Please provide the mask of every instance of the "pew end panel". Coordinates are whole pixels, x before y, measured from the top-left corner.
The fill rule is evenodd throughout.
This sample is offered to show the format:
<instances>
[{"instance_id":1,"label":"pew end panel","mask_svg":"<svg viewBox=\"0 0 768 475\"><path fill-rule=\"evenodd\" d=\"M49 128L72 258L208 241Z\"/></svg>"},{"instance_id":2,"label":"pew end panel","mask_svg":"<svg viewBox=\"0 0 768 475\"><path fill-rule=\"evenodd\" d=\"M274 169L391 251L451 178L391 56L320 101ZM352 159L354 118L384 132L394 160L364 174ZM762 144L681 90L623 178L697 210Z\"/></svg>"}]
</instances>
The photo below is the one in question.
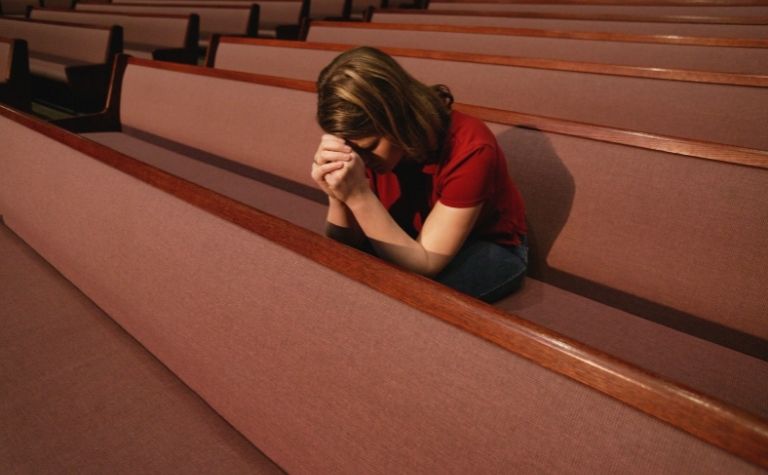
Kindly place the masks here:
<instances>
[{"instance_id":1,"label":"pew end panel","mask_svg":"<svg viewBox=\"0 0 768 475\"><path fill-rule=\"evenodd\" d=\"M31 93L30 88L29 60L27 42L20 39L8 39L0 38L0 47L5 49L0 55L0 61L6 64L0 64L0 101L11 106L24 111L30 110Z\"/></svg>"}]
</instances>

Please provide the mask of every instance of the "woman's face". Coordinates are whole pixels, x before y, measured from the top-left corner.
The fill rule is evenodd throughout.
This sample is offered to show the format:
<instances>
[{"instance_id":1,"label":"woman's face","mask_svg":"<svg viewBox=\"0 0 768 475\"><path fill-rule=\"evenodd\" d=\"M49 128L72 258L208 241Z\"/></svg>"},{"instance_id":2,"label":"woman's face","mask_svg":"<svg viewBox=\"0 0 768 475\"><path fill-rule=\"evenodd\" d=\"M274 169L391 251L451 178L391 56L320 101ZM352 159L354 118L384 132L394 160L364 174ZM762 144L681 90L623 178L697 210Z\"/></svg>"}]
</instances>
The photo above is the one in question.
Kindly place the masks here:
<instances>
[{"instance_id":1,"label":"woman's face","mask_svg":"<svg viewBox=\"0 0 768 475\"><path fill-rule=\"evenodd\" d=\"M379 174L391 172L397 165L403 157L403 150L398 146L386 138L374 136L360 139L348 140L346 141L361 158L367 167Z\"/></svg>"}]
</instances>

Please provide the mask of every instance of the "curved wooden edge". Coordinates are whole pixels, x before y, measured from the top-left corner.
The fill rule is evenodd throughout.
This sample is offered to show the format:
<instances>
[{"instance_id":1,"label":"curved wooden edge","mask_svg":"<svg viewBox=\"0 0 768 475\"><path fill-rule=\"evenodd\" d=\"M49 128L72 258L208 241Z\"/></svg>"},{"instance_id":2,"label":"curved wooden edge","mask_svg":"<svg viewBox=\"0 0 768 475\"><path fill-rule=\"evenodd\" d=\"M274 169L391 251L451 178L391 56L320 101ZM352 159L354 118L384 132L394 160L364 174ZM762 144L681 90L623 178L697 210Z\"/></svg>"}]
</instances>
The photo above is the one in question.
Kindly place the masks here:
<instances>
[{"instance_id":1,"label":"curved wooden edge","mask_svg":"<svg viewBox=\"0 0 768 475\"><path fill-rule=\"evenodd\" d=\"M20 123L221 218L226 220L423 312L497 345L537 364L581 383L705 441L758 465L768 468L768 422L745 411L680 385L668 381L620 360L513 315L505 313L488 305L348 247L165 172L96 143L25 114L0 106L0 115ZM314 245L318 240L323 240L323 245Z\"/></svg>"},{"instance_id":2,"label":"curved wooden edge","mask_svg":"<svg viewBox=\"0 0 768 475\"><path fill-rule=\"evenodd\" d=\"M0 17L0 21L14 21L21 22L29 24L35 24L56 26L69 27L88 29L107 30L111 30L111 26L88 25L86 24L67 22L50 21L44 20L36 20L24 18L18 18Z\"/></svg>"},{"instance_id":3,"label":"curved wooden edge","mask_svg":"<svg viewBox=\"0 0 768 475\"><path fill-rule=\"evenodd\" d=\"M439 0L439 3L455 3L468 4L481 3L533 5L555 5L559 4L568 5L605 5L628 6L700 6L704 7L709 6L768 6L768 1L764 0Z\"/></svg>"},{"instance_id":4,"label":"curved wooden edge","mask_svg":"<svg viewBox=\"0 0 768 475\"><path fill-rule=\"evenodd\" d=\"M419 24L384 22L379 23L357 22L312 21L310 27L314 25L319 27L414 31L424 31L507 36L519 36L598 41L607 41L700 46L740 47L753 48L768 48L768 39L732 38L701 37L668 35L650 35L596 32L580 32L517 28L478 26L423 24Z\"/></svg>"},{"instance_id":5,"label":"curved wooden edge","mask_svg":"<svg viewBox=\"0 0 768 475\"><path fill-rule=\"evenodd\" d=\"M60 8L47 8L31 7L29 15L31 16L33 11L40 11L44 12L47 11L58 12L77 15L111 15L133 17L167 18L170 19L188 19L190 15L160 14L131 13L123 12L113 12L115 13L101 11L79 10Z\"/></svg>"},{"instance_id":6,"label":"curved wooden edge","mask_svg":"<svg viewBox=\"0 0 768 475\"><path fill-rule=\"evenodd\" d=\"M392 56L454 61L550 70L630 77L739 86L768 87L768 75L725 73L665 68L658 68L544 59L432 50L389 47L376 47ZM357 45L350 44L306 42L223 36L219 39L220 43L259 45L298 49L337 51L342 52Z\"/></svg>"},{"instance_id":7,"label":"curved wooden edge","mask_svg":"<svg viewBox=\"0 0 768 475\"><path fill-rule=\"evenodd\" d=\"M639 148L643 148L696 158L711 160L768 169L768 151L764 151L721 144L645 133L547 117L464 104L455 104L455 107L483 120L507 125L534 128L549 132ZM261 84L311 92L316 92L315 84L311 81L204 67L154 61L130 57L128 63L147 67L170 70L192 74Z\"/></svg>"},{"instance_id":8,"label":"curved wooden edge","mask_svg":"<svg viewBox=\"0 0 768 475\"><path fill-rule=\"evenodd\" d=\"M693 15L638 15L583 13L560 13L520 11L504 11L460 10L437 10L401 9L393 8L391 9L378 9L374 11L374 17L380 13L397 15L402 14L412 16L445 16L515 18L551 19L568 20L595 21L633 22L650 23L682 23L736 25L768 25L768 16L715 16Z\"/></svg>"},{"instance_id":9,"label":"curved wooden edge","mask_svg":"<svg viewBox=\"0 0 768 475\"><path fill-rule=\"evenodd\" d=\"M135 3L130 4L98 3L89 3L81 2L77 5L96 5L103 6L108 5L108 9L90 10L82 10L75 8L75 11L83 11L106 12L112 10L116 12L120 11L121 8L139 8L156 7L165 9L177 7L180 8L213 9L221 10L219 9L244 10L249 10L252 2L242 5L211 5L201 4L179 3Z\"/></svg>"}]
</instances>

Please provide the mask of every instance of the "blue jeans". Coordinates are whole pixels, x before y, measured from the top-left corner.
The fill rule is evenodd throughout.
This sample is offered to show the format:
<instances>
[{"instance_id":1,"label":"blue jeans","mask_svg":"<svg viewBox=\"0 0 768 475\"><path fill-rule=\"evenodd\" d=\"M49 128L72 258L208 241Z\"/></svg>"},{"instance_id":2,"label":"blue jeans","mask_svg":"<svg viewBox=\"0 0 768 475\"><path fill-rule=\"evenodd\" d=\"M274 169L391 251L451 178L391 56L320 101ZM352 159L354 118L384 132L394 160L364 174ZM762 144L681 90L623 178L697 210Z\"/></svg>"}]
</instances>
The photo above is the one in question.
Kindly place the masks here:
<instances>
[{"instance_id":1,"label":"blue jeans","mask_svg":"<svg viewBox=\"0 0 768 475\"><path fill-rule=\"evenodd\" d=\"M528 250L527 239L523 235L521 244L517 246L504 246L486 241L473 241L466 243L454 258L442 272L436 276L435 280L459 291L488 302L496 301L518 289L521 285L527 269L528 259Z\"/></svg>"}]
</instances>

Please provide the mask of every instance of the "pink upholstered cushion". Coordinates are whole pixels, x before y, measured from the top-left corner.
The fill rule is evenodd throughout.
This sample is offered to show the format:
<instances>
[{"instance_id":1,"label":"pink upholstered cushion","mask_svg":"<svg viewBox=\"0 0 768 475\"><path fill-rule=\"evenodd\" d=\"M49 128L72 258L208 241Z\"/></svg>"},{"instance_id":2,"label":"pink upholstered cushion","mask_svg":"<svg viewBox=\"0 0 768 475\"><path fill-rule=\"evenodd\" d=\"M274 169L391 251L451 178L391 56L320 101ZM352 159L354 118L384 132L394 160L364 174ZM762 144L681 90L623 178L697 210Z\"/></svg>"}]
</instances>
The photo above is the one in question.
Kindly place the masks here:
<instances>
[{"instance_id":1,"label":"pink upholstered cushion","mask_svg":"<svg viewBox=\"0 0 768 475\"><path fill-rule=\"evenodd\" d=\"M171 71L134 65L128 65L123 83L121 109L121 121L125 125L235 161L310 186L315 186L309 174L312 159L322 133L314 119L316 103L314 93Z\"/></svg>"},{"instance_id":2,"label":"pink upholstered cushion","mask_svg":"<svg viewBox=\"0 0 768 475\"><path fill-rule=\"evenodd\" d=\"M185 46L185 40L189 18L177 18L142 16L118 15L104 13L100 14L85 12L45 10L35 9L31 13L31 18L35 19L108 26L116 24L123 28L123 38L125 43L141 43L169 47L181 47Z\"/></svg>"},{"instance_id":3,"label":"pink upholstered cushion","mask_svg":"<svg viewBox=\"0 0 768 475\"><path fill-rule=\"evenodd\" d=\"M278 474L283 472L223 419L130 335L4 225L0 225L0 293L2 325L0 329L0 372L2 383L0 469L3 473L191 473Z\"/></svg>"},{"instance_id":4,"label":"pink upholstered cushion","mask_svg":"<svg viewBox=\"0 0 768 475\"><path fill-rule=\"evenodd\" d=\"M81 27L70 25L57 25L4 19L0 17L0 34L6 37L23 39L27 40L30 53L42 53L89 63L105 63L110 32L108 29Z\"/></svg>"}]
</instances>

